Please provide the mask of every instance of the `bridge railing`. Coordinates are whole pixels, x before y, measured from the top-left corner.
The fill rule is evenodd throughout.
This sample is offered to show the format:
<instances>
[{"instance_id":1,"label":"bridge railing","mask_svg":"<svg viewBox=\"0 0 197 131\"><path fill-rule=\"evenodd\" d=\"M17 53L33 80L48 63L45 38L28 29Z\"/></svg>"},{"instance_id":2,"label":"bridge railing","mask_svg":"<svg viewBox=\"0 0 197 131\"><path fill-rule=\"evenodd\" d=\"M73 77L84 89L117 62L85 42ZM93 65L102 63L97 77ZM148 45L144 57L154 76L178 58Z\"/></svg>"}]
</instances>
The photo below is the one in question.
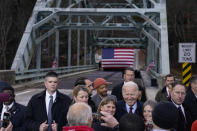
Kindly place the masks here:
<instances>
[{"instance_id":1,"label":"bridge railing","mask_svg":"<svg viewBox=\"0 0 197 131\"><path fill-rule=\"evenodd\" d=\"M152 78L157 80L158 87L161 89L161 87L162 89L165 84L165 75L160 74L155 71L156 70L150 69L150 74Z\"/></svg>"},{"instance_id":2,"label":"bridge railing","mask_svg":"<svg viewBox=\"0 0 197 131\"><path fill-rule=\"evenodd\" d=\"M59 76L60 78L64 76L63 75L76 72L85 71L97 68L94 66L96 65L84 65L82 66L73 66L67 67L69 66L64 67L52 68L37 69L31 69L26 71L16 72L15 75L15 82L16 84L22 82L26 82L30 81L35 80L43 79L47 72L52 71L56 72Z\"/></svg>"}]
</instances>

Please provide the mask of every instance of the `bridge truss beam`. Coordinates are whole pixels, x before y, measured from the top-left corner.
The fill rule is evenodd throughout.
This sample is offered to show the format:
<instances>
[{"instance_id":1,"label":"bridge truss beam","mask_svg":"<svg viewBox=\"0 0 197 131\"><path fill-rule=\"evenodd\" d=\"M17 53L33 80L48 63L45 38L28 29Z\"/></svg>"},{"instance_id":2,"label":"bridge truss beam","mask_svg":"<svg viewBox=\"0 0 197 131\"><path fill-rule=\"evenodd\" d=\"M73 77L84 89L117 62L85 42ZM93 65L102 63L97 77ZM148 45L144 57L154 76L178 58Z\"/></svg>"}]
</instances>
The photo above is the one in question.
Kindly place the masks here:
<instances>
[{"instance_id":1,"label":"bridge truss beam","mask_svg":"<svg viewBox=\"0 0 197 131\"><path fill-rule=\"evenodd\" d=\"M93 46L112 47L126 47L143 48L147 48L147 52L151 52L152 49L153 54L147 54L147 65L153 60L157 63L156 72L163 74L167 74L170 72L169 63L168 36L167 29L166 4L166 0L164 0L157 2L154 0L141 0L141 3L135 3L131 0L121 1L121 3L97 3L96 1L78 0L69 0L69 5L65 8L60 8L62 0L56 0L56 7L52 8L53 2L52 0L38 0L34 8L32 16L29 20L24 34L21 41L16 55L14 61L12 65L12 69L16 71L21 71L28 70L32 57L34 52L35 46L41 46L42 41L54 34L56 35L55 44L55 57L59 58L59 30L68 30L68 66L71 66L71 45L72 30L77 30L77 65L79 66L80 60L79 56L81 51L80 46L80 39L81 31L84 30L84 65L88 64L87 63L87 57L88 55L90 60L90 64L92 64L93 56ZM118 38L108 37L100 35L99 37L98 32L104 30L118 30L129 31L137 34L129 37L131 38ZM41 53L39 52L40 48L37 48L38 55L37 66L38 70L40 67L40 61ZM87 49L87 38L92 39L92 44ZM89 54L87 55L87 50L90 49ZM149 46L153 46L155 48L150 48Z\"/></svg>"}]
</instances>

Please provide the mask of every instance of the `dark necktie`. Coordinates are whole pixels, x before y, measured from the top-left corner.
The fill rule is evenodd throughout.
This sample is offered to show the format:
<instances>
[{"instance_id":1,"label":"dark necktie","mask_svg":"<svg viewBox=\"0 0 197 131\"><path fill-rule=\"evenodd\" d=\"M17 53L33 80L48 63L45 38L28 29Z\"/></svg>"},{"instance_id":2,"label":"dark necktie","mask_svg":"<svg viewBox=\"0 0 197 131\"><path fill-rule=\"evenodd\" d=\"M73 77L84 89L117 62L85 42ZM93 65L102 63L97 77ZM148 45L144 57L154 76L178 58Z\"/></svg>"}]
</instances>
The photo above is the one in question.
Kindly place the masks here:
<instances>
[{"instance_id":1,"label":"dark necktie","mask_svg":"<svg viewBox=\"0 0 197 131\"><path fill-rule=\"evenodd\" d=\"M132 109L133 111L133 107L131 105L130 108L129 113L132 114L133 114Z\"/></svg>"},{"instance_id":2,"label":"dark necktie","mask_svg":"<svg viewBox=\"0 0 197 131\"><path fill-rule=\"evenodd\" d=\"M52 131L52 126L51 125L53 120L52 115L52 110L53 100L53 96L50 96L50 99L48 109L48 125L49 123L48 130L46 131Z\"/></svg>"},{"instance_id":3,"label":"dark necktie","mask_svg":"<svg viewBox=\"0 0 197 131\"><path fill-rule=\"evenodd\" d=\"M184 126L184 130L186 131L186 120L182 111L181 106L178 107L178 111L180 118L180 120L182 124L180 125Z\"/></svg>"}]
</instances>

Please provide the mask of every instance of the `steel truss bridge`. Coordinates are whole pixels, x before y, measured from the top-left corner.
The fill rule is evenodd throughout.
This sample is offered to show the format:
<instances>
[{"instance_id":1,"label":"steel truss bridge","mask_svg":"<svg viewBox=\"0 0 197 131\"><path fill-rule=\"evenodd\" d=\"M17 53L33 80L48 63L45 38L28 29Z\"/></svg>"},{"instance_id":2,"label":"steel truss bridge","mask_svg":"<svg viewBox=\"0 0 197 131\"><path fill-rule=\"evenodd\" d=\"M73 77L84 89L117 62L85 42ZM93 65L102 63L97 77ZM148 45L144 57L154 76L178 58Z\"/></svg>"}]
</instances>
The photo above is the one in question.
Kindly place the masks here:
<instances>
[{"instance_id":1,"label":"steel truss bridge","mask_svg":"<svg viewBox=\"0 0 197 131\"><path fill-rule=\"evenodd\" d=\"M25 79L24 74L28 74L31 73L36 74L40 71L47 71L53 68L50 67L46 68L42 68L42 56L44 48L43 45L48 43L53 43L54 58L57 58L56 64L59 65L60 50L66 45L65 52L67 62L67 66L59 67L52 69L60 73L68 72L68 70L86 70L94 67L94 53L96 47L132 47L138 49L146 49L146 63L147 65L153 61L155 62L156 67L153 72L156 74L167 74L170 72L169 63L168 34L167 25L166 4L166 0L37 0L31 16L27 24L26 29L23 35L14 60L11 69L15 71L18 75L22 74ZM32 69L30 69L32 61L36 61L36 66ZM63 31L65 36L61 36ZM76 61L75 60L73 65L73 61L74 57ZM48 38L50 42L46 42ZM43 76L42 74L37 76Z\"/></svg>"}]
</instances>

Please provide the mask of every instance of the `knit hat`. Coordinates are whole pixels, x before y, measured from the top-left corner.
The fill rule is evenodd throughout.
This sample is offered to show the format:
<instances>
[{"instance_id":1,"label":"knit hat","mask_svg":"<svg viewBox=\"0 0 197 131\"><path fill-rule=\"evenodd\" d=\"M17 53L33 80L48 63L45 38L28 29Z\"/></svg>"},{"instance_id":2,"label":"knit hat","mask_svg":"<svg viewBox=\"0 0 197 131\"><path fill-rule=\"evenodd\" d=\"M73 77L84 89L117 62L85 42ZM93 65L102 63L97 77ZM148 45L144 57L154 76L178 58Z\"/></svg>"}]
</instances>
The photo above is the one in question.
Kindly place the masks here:
<instances>
[{"instance_id":1,"label":"knit hat","mask_svg":"<svg viewBox=\"0 0 197 131\"><path fill-rule=\"evenodd\" d=\"M195 120L192 125L191 130L192 131L197 131L197 120Z\"/></svg>"},{"instance_id":2,"label":"knit hat","mask_svg":"<svg viewBox=\"0 0 197 131\"><path fill-rule=\"evenodd\" d=\"M107 81L105 79L101 78L97 78L94 82L94 87L95 89L100 86L103 85L107 85Z\"/></svg>"},{"instance_id":3,"label":"knit hat","mask_svg":"<svg viewBox=\"0 0 197 131\"><path fill-rule=\"evenodd\" d=\"M174 104L170 103L172 102L165 101L161 101L163 102L158 103L154 109L152 113L152 118L154 123L159 127L164 129L168 129L173 128L176 123L177 123L178 115L178 111Z\"/></svg>"},{"instance_id":4,"label":"knit hat","mask_svg":"<svg viewBox=\"0 0 197 131\"><path fill-rule=\"evenodd\" d=\"M70 127L63 127L63 130L61 131L95 131L93 129L87 126L72 126Z\"/></svg>"}]
</instances>

